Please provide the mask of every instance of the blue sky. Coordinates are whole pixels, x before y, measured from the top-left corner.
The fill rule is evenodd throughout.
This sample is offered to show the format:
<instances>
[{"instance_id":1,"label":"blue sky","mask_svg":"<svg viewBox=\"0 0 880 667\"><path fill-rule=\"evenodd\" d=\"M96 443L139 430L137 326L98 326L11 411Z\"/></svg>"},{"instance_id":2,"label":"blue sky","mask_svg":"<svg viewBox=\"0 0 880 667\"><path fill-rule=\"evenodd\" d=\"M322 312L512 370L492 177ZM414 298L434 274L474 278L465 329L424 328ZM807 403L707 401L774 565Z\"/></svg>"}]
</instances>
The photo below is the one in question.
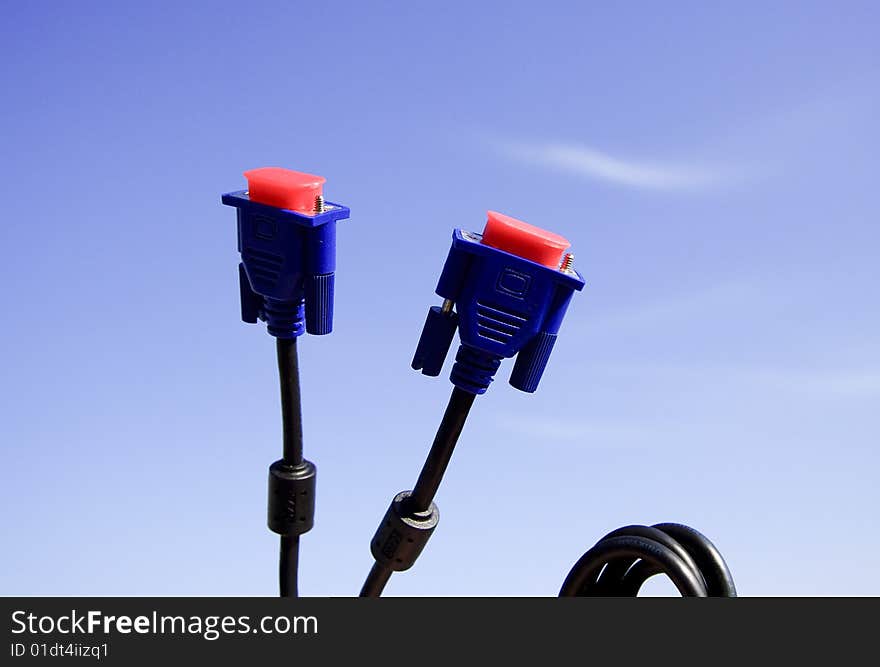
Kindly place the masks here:
<instances>
[{"instance_id":1,"label":"blue sky","mask_svg":"<svg viewBox=\"0 0 880 667\"><path fill-rule=\"evenodd\" d=\"M880 500L880 292L878 288L879 10L875 3L541 3L153 3L142 8L104 2L7 4L0 43L4 62L0 174L6 214L1 289L4 304L0 492L6 549L0 555L0 592L8 594L275 594L276 538L264 527L266 469L281 451L273 342L263 329L238 322L234 213L219 204L220 193L244 187L243 170L273 164L326 175L325 197L351 206L353 217L339 228L336 331L301 341L307 455L320 470L316 528L303 539L301 592L311 595L354 595L371 564L367 543L391 497L414 482L451 389L448 380L421 377L408 366L454 227L480 229L490 208L567 235L588 286L573 301L542 385L533 396L507 386L510 361L472 413L439 496L442 522L415 569L392 580L387 594L554 595L573 562L604 533L625 523L685 522L708 534L726 555L742 595L880 594L874 568ZM652 581L647 592L669 593L670 585Z\"/></svg>"}]
</instances>

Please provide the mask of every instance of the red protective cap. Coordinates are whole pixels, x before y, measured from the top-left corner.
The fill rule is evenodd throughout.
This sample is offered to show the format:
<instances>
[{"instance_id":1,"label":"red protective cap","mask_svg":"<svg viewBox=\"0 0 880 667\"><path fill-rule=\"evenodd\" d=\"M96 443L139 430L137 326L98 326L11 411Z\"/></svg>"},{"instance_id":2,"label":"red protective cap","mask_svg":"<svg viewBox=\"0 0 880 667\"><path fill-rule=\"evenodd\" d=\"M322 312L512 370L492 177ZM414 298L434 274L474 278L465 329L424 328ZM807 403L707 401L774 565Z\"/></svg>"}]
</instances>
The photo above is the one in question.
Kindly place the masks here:
<instances>
[{"instance_id":1,"label":"red protective cap","mask_svg":"<svg viewBox=\"0 0 880 667\"><path fill-rule=\"evenodd\" d=\"M482 243L494 247L554 269L559 267L565 250L570 247L569 241L560 235L544 230L517 219L492 211L488 211L488 219L483 234Z\"/></svg>"},{"instance_id":2,"label":"red protective cap","mask_svg":"<svg viewBox=\"0 0 880 667\"><path fill-rule=\"evenodd\" d=\"M327 180L323 177L276 167L266 167L243 172L248 182L249 197L251 201L275 207L306 213L315 213L316 198L323 194L323 185Z\"/></svg>"}]
</instances>

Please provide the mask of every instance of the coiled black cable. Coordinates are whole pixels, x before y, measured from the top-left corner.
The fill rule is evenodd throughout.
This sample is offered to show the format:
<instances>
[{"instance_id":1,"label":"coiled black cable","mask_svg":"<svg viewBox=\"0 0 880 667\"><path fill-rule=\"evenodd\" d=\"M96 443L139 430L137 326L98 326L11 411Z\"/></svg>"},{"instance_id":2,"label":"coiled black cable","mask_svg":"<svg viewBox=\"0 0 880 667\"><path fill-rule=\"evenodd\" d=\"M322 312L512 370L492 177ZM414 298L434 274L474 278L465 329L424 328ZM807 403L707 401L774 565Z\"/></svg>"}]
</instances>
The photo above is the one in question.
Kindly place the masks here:
<instances>
[{"instance_id":1,"label":"coiled black cable","mask_svg":"<svg viewBox=\"0 0 880 667\"><path fill-rule=\"evenodd\" d=\"M579 559L569 573L559 593L559 597L570 596L586 597L599 596L618 597L637 596L641 587L648 578L657 574L666 574L683 596L708 597L736 597L736 590L732 576L721 554L711 541L693 528L676 523L661 523L653 526L631 525L613 531L605 536Z\"/></svg>"},{"instance_id":2,"label":"coiled black cable","mask_svg":"<svg viewBox=\"0 0 880 667\"><path fill-rule=\"evenodd\" d=\"M610 532L581 557L571 570L560 591L559 596L636 596L647 579L658 574L667 574L682 595L702 597L736 597L736 591L732 576L721 554L711 541L693 528L676 523L663 523L652 526L632 525ZM409 569L423 549L439 518L433 501L475 398L473 394L455 387L428 456L413 491L397 494L370 545L375 561L360 592L360 597L377 597L381 595L393 572Z\"/></svg>"}]
</instances>

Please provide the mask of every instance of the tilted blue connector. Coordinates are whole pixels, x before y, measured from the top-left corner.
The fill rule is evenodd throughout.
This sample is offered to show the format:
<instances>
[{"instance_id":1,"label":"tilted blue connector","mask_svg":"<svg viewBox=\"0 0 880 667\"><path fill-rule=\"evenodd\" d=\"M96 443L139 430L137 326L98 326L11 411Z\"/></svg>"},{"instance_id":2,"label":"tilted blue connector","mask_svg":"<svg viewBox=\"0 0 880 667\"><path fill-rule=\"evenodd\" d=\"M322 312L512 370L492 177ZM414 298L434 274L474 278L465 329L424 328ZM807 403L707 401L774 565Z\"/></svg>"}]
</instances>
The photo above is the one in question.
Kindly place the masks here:
<instances>
[{"instance_id":1,"label":"tilted blue connector","mask_svg":"<svg viewBox=\"0 0 880 667\"><path fill-rule=\"evenodd\" d=\"M412 364L413 368L431 376L439 375L457 327L461 342L451 374L451 380L457 387L475 394L485 393L503 358L517 357L509 382L523 392L535 392L545 368L572 295L584 287L584 279L572 266L572 255L561 256L568 243L563 239L506 216L490 212L489 223L483 235L455 229L452 244L435 292L445 300L443 306L430 309ZM524 234L533 234L532 239L524 239ZM548 247L548 238L556 247Z\"/></svg>"},{"instance_id":2,"label":"tilted blue connector","mask_svg":"<svg viewBox=\"0 0 880 667\"><path fill-rule=\"evenodd\" d=\"M222 203L237 208L238 248L242 259L239 270L242 321L250 323L266 321L269 333L277 338L296 338L306 331L317 336L332 332L335 268L336 221L350 217L350 208L331 202L324 202L320 193L321 177L312 177L304 191L303 180L279 182L277 176L311 176L285 170L272 170L273 182L260 182L258 173L271 170L256 170L247 174L249 178L249 191L232 192L222 195ZM278 190L282 186L289 190Z\"/></svg>"}]
</instances>

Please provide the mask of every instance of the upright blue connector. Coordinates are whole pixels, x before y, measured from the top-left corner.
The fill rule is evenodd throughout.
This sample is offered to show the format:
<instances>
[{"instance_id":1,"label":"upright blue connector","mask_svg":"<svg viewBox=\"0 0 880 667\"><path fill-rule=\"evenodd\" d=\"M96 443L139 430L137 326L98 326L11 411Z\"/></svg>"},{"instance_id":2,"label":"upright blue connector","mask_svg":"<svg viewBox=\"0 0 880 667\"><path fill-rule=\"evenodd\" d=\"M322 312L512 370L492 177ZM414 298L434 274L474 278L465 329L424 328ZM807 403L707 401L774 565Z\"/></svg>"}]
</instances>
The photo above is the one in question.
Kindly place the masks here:
<instances>
[{"instance_id":1,"label":"upright blue connector","mask_svg":"<svg viewBox=\"0 0 880 667\"><path fill-rule=\"evenodd\" d=\"M570 246L565 239L492 211L483 235L455 229L452 244L435 292L444 299L443 306L430 309L412 364L413 368L431 376L439 375L457 327L461 342L450 378L457 387L475 394L485 393L503 359L517 356L509 383L523 392L535 392L545 368L572 295L584 287L584 278L572 267L573 255L562 253Z\"/></svg>"},{"instance_id":2,"label":"upright blue connector","mask_svg":"<svg viewBox=\"0 0 880 667\"><path fill-rule=\"evenodd\" d=\"M274 168L246 171L250 190L227 193L222 196L222 203L237 208L238 248L242 259L239 270L242 321L250 323L266 321L269 333L277 338L296 338L305 331L318 336L332 332L335 270L336 221L350 217L350 210L344 206L323 200L321 193L324 178Z\"/></svg>"}]
</instances>

